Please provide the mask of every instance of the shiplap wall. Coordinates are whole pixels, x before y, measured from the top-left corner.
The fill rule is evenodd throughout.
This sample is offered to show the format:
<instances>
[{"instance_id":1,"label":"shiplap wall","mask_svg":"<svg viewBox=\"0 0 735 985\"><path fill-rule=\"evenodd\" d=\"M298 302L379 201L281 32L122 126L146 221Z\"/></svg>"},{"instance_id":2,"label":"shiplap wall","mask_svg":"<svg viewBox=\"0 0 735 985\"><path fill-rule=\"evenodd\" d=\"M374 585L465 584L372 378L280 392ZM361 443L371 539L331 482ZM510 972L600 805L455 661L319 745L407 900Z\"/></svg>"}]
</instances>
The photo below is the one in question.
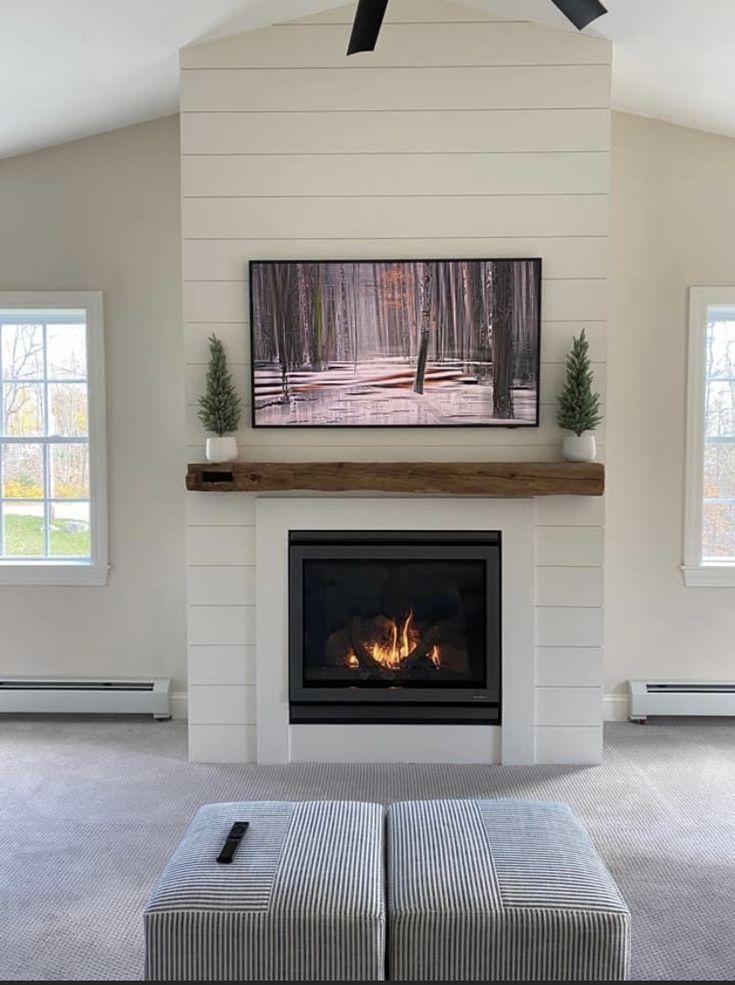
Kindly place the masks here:
<instances>
[{"instance_id":1,"label":"shiplap wall","mask_svg":"<svg viewBox=\"0 0 735 985\"><path fill-rule=\"evenodd\" d=\"M590 338L597 382L604 399L608 224L610 46L600 40L519 21L500 21L478 11L433 0L392 0L378 50L346 60L344 54L354 10L352 5L304 20L199 45L182 51L181 91L184 301L188 459L202 461L204 436L195 414L206 371L207 337L214 331L224 340L249 419L249 349L247 264L250 259L542 256L544 261L541 426L538 430L322 431L252 431L246 422L238 435L242 455L253 460L554 460L560 457L561 436L553 417L570 337L585 327ZM253 502L249 497L191 494L188 498L189 654L191 753L195 759L251 759L254 745L254 635ZM539 761L591 761L600 751L603 559L603 502L569 499L537 502L537 757Z\"/></svg>"}]
</instances>

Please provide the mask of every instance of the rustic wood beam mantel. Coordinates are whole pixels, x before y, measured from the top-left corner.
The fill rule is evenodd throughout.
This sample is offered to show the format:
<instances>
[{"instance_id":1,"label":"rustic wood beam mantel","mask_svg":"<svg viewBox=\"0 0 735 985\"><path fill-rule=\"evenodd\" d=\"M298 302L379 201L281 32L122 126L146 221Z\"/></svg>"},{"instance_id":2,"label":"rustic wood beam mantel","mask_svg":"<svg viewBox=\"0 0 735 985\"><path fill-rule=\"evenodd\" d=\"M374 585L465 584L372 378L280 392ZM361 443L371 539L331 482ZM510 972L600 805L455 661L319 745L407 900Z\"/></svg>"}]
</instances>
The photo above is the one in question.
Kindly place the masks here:
<instances>
[{"instance_id":1,"label":"rustic wood beam mantel","mask_svg":"<svg viewBox=\"0 0 735 985\"><path fill-rule=\"evenodd\" d=\"M559 495L600 496L604 493L605 467L599 463L502 463L412 462L398 463L322 462L288 463L238 462L230 465L190 464L186 478L187 489L194 491L245 492L265 492L294 490L328 492L362 491L433 495L458 495L504 497L530 497Z\"/></svg>"}]
</instances>

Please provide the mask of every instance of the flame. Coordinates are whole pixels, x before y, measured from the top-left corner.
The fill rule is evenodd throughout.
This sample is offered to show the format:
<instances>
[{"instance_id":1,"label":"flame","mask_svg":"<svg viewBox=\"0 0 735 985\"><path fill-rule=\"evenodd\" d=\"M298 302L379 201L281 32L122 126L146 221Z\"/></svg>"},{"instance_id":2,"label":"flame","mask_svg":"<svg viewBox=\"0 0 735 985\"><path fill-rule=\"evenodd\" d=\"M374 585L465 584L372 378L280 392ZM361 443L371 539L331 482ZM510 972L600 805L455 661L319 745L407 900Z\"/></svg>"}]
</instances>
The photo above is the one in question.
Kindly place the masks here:
<instances>
[{"instance_id":1,"label":"flame","mask_svg":"<svg viewBox=\"0 0 735 985\"><path fill-rule=\"evenodd\" d=\"M387 620L380 639L370 638L364 641L363 646L375 661L390 670L399 670L402 662L420 641L421 635L415 625L413 611L409 611L405 618L398 620L392 618ZM350 649L347 655L347 663L351 670L360 670L360 662L354 650ZM439 668L441 659L439 647L435 644L427 655L435 667Z\"/></svg>"},{"instance_id":2,"label":"flame","mask_svg":"<svg viewBox=\"0 0 735 985\"><path fill-rule=\"evenodd\" d=\"M372 640L367 641L366 646L374 660L386 667L392 669L397 669L404 658L408 656L420 638L414 624L413 612L412 611L399 623L392 618L389 622L389 628L388 639Z\"/></svg>"}]
</instances>

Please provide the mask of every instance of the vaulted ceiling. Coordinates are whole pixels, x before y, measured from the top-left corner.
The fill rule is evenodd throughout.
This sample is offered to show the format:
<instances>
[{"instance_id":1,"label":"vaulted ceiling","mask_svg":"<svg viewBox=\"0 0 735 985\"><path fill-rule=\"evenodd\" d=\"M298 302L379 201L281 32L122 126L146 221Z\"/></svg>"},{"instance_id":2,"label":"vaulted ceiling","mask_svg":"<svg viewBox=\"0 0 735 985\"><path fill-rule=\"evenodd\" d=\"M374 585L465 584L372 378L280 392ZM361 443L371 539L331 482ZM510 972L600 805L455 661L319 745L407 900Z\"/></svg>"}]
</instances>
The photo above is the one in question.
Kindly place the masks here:
<instances>
[{"instance_id":1,"label":"vaulted ceiling","mask_svg":"<svg viewBox=\"0 0 735 985\"><path fill-rule=\"evenodd\" d=\"M175 112L178 106L178 50L186 44L344 5L342 0L7 0L0 0L0 158ZM735 137L735 74L731 68L735 30L735 0L606 0L610 13L595 24L596 32L614 41L613 105L617 108ZM458 0L500 16L526 17L566 29L568 25L548 0Z\"/></svg>"}]
</instances>

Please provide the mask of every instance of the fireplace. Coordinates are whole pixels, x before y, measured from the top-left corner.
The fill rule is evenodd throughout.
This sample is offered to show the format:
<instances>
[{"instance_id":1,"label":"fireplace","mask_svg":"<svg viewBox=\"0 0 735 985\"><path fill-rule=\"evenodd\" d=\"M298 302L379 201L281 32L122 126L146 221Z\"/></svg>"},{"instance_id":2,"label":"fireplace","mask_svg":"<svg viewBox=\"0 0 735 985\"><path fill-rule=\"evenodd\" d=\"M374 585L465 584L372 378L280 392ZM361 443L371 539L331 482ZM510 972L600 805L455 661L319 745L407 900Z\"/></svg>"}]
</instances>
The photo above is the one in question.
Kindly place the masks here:
<instances>
[{"instance_id":1,"label":"fireplace","mask_svg":"<svg viewBox=\"0 0 735 985\"><path fill-rule=\"evenodd\" d=\"M501 540L500 532L367 532L291 531L289 538L289 703L291 723L500 723L501 620L500 616Z\"/></svg>"}]
</instances>

